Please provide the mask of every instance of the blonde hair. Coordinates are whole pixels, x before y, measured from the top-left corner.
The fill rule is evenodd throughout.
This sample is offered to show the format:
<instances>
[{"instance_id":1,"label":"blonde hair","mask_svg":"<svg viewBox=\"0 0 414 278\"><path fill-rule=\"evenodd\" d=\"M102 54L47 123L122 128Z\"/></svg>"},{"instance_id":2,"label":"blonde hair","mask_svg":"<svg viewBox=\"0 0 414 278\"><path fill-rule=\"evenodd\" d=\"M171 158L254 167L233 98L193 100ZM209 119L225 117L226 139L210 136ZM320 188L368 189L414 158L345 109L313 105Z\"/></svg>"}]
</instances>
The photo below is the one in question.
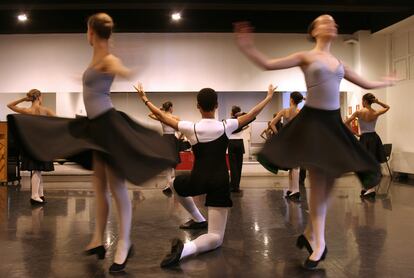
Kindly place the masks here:
<instances>
[{"instance_id":1,"label":"blonde hair","mask_svg":"<svg viewBox=\"0 0 414 278\"><path fill-rule=\"evenodd\" d=\"M31 89L26 95L32 102L36 101L41 96L41 92L37 89Z\"/></svg>"}]
</instances>

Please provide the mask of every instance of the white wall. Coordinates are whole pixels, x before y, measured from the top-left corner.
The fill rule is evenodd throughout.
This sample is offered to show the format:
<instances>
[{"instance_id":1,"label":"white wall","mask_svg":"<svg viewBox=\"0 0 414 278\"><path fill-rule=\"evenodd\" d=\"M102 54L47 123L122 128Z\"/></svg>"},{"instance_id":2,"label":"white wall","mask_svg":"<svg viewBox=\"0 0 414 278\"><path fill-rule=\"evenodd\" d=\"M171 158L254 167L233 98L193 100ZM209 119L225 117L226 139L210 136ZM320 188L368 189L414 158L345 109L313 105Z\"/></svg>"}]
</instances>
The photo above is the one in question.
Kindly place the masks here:
<instances>
[{"instance_id":1,"label":"white wall","mask_svg":"<svg viewBox=\"0 0 414 278\"><path fill-rule=\"evenodd\" d=\"M142 80L147 91L197 91L203 87L212 87L218 91L254 91L265 90L270 81L278 84L280 91L305 90L304 81L299 69L294 69L270 72L264 72L253 65L240 53L235 44L233 34L190 33L168 34L151 34L123 33L114 35L113 43L115 53L120 56L126 65L134 69L136 73L132 80ZM43 91L56 92L81 92L81 76L91 58L91 49L87 42L84 34L43 34L41 35L0 35L0 75L2 79L0 86L0 93L13 92L24 92L35 86ZM298 34L256 34L257 46L270 56L282 56L297 51L311 48L312 44L306 40L306 36ZM334 54L352 66L353 62L352 47L343 43L341 36L333 47ZM113 87L113 91L132 91L131 81L117 80ZM347 85L344 81L342 90L347 90Z\"/></svg>"}]
</instances>

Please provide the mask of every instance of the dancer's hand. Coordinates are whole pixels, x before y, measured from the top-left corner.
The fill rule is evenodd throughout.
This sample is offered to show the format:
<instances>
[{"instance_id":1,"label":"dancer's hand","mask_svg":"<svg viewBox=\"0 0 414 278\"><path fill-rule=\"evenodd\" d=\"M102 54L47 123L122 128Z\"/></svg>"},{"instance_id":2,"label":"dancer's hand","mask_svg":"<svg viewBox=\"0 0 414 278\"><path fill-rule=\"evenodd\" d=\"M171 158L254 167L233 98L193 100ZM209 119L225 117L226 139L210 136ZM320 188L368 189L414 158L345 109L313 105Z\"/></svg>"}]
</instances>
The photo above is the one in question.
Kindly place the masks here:
<instances>
[{"instance_id":1,"label":"dancer's hand","mask_svg":"<svg viewBox=\"0 0 414 278\"><path fill-rule=\"evenodd\" d=\"M270 84L268 87L267 97L268 97L272 98L274 94L274 93L276 90L278 86L273 86L273 84Z\"/></svg>"},{"instance_id":2,"label":"dancer's hand","mask_svg":"<svg viewBox=\"0 0 414 278\"><path fill-rule=\"evenodd\" d=\"M137 93L143 100L147 98L146 95L145 90L144 92L143 86L141 82L139 82L135 85L133 85L133 86L137 92Z\"/></svg>"},{"instance_id":3,"label":"dancer's hand","mask_svg":"<svg viewBox=\"0 0 414 278\"><path fill-rule=\"evenodd\" d=\"M395 74L391 74L393 75L389 75L382 78L383 82L387 85L385 86L394 86L397 82L402 80L402 79L397 77Z\"/></svg>"},{"instance_id":4,"label":"dancer's hand","mask_svg":"<svg viewBox=\"0 0 414 278\"><path fill-rule=\"evenodd\" d=\"M251 26L249 22L235 22L237 23L233 23L234 28L234 32L236 36L236 40L239 47L243 49L248 49L253 47L254 46L253 33L254 28Z\"/></svg>"}]
</instances>

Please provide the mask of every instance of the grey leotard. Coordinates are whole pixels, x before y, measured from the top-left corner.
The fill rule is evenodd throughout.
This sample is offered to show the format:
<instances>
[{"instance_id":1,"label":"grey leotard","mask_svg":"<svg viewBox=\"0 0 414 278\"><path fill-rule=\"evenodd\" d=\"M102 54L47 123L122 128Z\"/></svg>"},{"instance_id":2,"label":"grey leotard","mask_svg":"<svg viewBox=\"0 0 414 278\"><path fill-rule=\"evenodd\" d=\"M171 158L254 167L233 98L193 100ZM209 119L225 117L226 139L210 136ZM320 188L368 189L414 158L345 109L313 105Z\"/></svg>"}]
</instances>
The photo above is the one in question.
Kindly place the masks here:
<instances>
[{"instance_id":1,"label":"grey leotard","mask_svg":"<svg viewBox=\"0 0 414 278\"><path fill-rule=\"evenodd\" d=\"M113 108L113 105L110 96L110 89L114 79L114 75L102 72L92 68L88 68L83 75L83 98L88 118L93 119L107 111Z\"/></svg>"},{"instance_id":2,"label":"grey leotard","mask_svg":"<svg viewBox=\"0 0 414 278\"><path fill-rule=\"evenodd\" d=\"M341 81L344 76L344 69L342 64L340 63L337 68L332 72L326 65L319 61L314 61L308 66L303 70L308 91L307 90L307 94L306 105L310 107L319 109L328 110L336 110L340 108L340 103L339 86Z\"/></svg>"},{"instance_id":3,"label":"grey leotard","mask_svg":"<svg viewBox=\"0 0 414 278\"><path fill-rule=\"evenodd\" d=\"M376 122L377 124L377 117L375 120L371 121L367 121L363 120L360 118L358 118L358 120L360 128L361 134L366 133L375 132Z\"/></svg>"}]
</instances>

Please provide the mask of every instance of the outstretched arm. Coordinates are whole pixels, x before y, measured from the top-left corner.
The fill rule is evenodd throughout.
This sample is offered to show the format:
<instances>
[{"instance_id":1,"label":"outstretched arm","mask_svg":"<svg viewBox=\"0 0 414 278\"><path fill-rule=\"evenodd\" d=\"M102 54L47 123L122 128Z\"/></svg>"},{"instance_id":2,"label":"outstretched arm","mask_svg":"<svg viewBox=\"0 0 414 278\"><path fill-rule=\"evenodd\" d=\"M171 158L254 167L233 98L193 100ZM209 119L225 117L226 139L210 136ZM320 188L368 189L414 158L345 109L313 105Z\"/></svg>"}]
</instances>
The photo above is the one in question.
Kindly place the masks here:
<instances>
[{"instance_id":1,"label":"outstretched arm","mask_svg":"<svg viewBox=\"0 0 414 278\"><path fill-rule=\"evenodd\" d=\"M270 102L277 87L278 86L274 87L271 83L268 88L268 90L266 98L260 102L254 107L246 114L237 118L239 125L239 126L243 126L254 120L253 119L263 110L263 108Z\"/></svg>"},{"instance_id":2,"label":"outstretched arm","mask_svg":"<svg viewBox=\"0 0 414 278\"><path fill-rule=\"evenodd\" d=\"M281 119L284 113L284 110L280 110L282 111L279 111L277 115L273 118L269 125L270 129L276 134L278 132L276 128L276 123L278 123Z\"/></svg>"},{"instance_id":3,"label":"outstretched arm","mask_svg":"<svg viewBox=\"0 0 414 278\"><path fill-rule=\"evenodd\" d=\"M26 97L25 97L18 100L12 102L8 104L7 105L8 108L17 113L26 114L30 114L27 108L23 108L16 106L19 104L26 101L28 101L30 100Z\"/></svg>"},{"instance_id":4,"label":"outstretched arm","mask_svg":"<svg viewBox=\"0 0 414 278\"><path fill-rule=\"evenodd\" d=\"M376 98L374 102L375 103L376 103L381 106L382 106L382 109L377 110L375 114L378 116L383 114L387 112L390 108L390 106L382 102Z\"/></svg>"},{"instance_id":5,"label":"outstretched arm","mask_svg":"<svg viewBox=\"0 0 414 278\"><path fill-rule=\"evenodd\" d=\"M344 66L345 73L344 78L349 81L365 89L375 89L382 88L395 85L394 84L399 80L393 76L390 76L384 77L382 81L371 81L367 80L359 75L357 73L347 66Z\"/></svg>"},{"instance_id":6,"label":"outstretched arm","mask_svg":"<svg viewBox=\"0 0 414 278\"><path fill-rule=\"evenodd\" d=\"M251 25L247 22L238 22L234 24L234 31L236 36L236 40L240 50L255 64L263 69L268 70L273 70L284 69L302 65L304 60L304 56L303 52L298 52L293 54L286 57L274 59L270 59L261 52L254 47L253 34L253 29Z\"/></svg>"},{"instance_id":7,"label":"outstretched arm","mask_svg":"<svg viewBox=\"0 0 414 278\"><path fill-rule=\"evenodd\" d=\"M123 78L127 78L131 76L131 70L123 65L122 61L118 58L112 55L108 55L105 62L105 66L104 70L107 72L123 77Z\"/></svg>"},{"instance_id":8,"label":"outstretched arm","mask_svg":"<svg viewBox=\"0 0 414 278\"><path fill-rule=\"evenodd\" d=\"M139 97L141 98L144 103L157 119L163 123L175 129L176 130L178 130L178 123L179 121L177 119L162 111L157 107L151 103L146 94L141 83L136 84L138 85L134 85Z\"/></svg>"}]
</instances>

